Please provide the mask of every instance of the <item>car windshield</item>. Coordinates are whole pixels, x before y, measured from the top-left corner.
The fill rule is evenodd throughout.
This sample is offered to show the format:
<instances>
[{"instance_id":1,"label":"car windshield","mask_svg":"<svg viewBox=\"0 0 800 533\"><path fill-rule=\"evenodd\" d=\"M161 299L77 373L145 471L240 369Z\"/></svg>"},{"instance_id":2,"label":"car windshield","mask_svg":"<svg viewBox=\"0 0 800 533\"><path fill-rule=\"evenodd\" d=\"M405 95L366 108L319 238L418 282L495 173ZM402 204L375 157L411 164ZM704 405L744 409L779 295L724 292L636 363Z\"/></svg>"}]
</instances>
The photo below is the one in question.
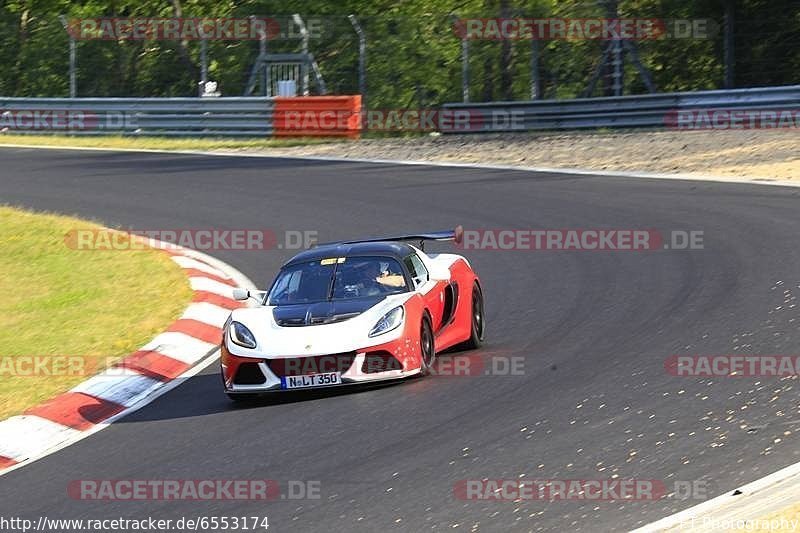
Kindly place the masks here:
<instances>
[{"instance_id":1,"label":"car windshield","mask_svg":"<svg viewBox=\"0 0 800 533\"><path fill-rule=\"evenodd\" d=\"M408 290L402 268L397 260L387 257L343 257L325 259L291 265L281 270L268 295L267 304L274 306L378 296L401 293Z\"/></svg>"}]
</instances>

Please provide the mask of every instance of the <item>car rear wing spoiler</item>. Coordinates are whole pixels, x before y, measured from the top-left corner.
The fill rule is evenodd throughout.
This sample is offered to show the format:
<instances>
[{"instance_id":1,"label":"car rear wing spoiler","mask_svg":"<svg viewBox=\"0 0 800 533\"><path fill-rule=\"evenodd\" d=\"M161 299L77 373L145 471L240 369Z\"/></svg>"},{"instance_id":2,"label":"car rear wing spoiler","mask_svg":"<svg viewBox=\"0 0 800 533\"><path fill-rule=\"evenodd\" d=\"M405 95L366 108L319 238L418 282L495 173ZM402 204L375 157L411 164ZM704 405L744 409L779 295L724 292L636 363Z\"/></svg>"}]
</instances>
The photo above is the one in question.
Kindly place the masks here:
<instances>
[{"instance_id":1,"label":"car rear wing spoiler","mask_svg":"<svg viewBox=\"0 0 800 533\"><path fill-rule=\"evenodd\" d=\"M344 241L328 244L353 244L371 242L406 241L418 241L420 249L424 250L424 243L427 241L453 241L457 243L461 243L463 238L463 227L460 225L452 230L447 230L423 233L409 234L405 234Z\"/></svg>"}]
</instances>

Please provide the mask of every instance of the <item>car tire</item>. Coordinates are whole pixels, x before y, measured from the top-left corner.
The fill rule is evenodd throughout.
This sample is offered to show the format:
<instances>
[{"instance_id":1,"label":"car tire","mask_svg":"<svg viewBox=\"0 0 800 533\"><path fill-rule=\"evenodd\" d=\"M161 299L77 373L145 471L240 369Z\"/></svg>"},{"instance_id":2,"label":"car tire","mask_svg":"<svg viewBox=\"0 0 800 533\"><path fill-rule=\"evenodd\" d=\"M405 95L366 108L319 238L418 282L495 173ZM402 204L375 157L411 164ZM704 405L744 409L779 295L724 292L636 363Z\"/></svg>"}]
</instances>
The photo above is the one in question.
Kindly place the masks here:
<instances>
[{"instance_id":1,"label":"car tire","mask_svg":"<svg viewBox=\"0 0 800 533\"><path fill-rule=\"evenodd\" d=\"M433 365L435 361L435 348L433 331L429 317L426 315L423 317L420 329L420 346L421 368L421 374L426 375L430 374Z\"/></svg>"},{"instance_id":2,"label":"car tire","mask_svg":"<svg viewBox=\"0 0 800 533\"><path fill-rule=\"evenodd\" d=\"M478 284L474 284L472 292L472 304L470 317L471 325L471 333L470 338L462 344L464 349L476 349L482 346L485 335L485 326L484 303L482 292Z\"/></svg>"}]
</instances>

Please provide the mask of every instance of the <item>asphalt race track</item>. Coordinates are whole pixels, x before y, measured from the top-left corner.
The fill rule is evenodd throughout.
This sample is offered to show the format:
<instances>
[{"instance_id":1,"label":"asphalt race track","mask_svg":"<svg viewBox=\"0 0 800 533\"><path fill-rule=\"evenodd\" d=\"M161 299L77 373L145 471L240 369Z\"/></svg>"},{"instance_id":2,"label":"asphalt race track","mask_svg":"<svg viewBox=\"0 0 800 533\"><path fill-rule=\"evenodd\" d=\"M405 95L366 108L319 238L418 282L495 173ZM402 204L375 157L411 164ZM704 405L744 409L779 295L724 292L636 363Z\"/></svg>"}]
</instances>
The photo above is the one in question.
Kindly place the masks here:
<instances>
[{"instance_id":1,"label":"asphalt race track","mask_svg":"<svg viewBox=\"0 0 800 533\"><path fill-rule=\"evenodd\" d=\"M268 516L272 531L435 531L625 530L703 501L673 497L643 502L553 501L462 501L453 495L458 480L489 478L588 479L626 478L707 482L709 498L799 461L797 381L793 378L676 378L665 371L664 360L672 354L800 354L800 327L796 296L800 291L800 189L717 183L606 178L494 170L257 158L20 149L0 149L0 202L81 216L124 228L317 230L322 241L390 233L453 228L600 228L704 231L703 250L611 251L464 251L483 280L487 302L488 342L480 357L524 357L522 375L441 376L343 394L324 394L243 408L233 406L221 392L216 364L141 410L86 440L0 478L0 514L32 518L172 518L206 516ZM66 496L68 482L78 479L257 479L320 481L320 499L253 503L237 501L76 501ZM263 286L293 252L211 251ZM436 244L431 249L453 250L450 244Z\"/></svg>"}]
</instances>

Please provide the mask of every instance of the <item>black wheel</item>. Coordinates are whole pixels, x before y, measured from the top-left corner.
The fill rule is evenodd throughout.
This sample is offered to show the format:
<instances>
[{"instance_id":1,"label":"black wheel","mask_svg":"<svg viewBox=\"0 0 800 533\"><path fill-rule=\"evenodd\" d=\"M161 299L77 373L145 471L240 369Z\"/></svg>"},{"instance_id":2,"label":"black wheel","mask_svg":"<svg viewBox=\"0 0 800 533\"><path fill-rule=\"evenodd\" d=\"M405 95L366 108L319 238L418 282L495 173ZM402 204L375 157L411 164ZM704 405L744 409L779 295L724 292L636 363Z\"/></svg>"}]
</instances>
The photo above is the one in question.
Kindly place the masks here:
<instances>
[{"instance_id":1,"label":"black wheel","mask_svg":"<svg viewBox=\"0 0 800 533\"><path fill-rule=\"evenodd\" d=\"M426 314L423 318L420 333L420 341L421 363L422 374L425 375L429 374L435 360L435 351L433 331L430 321Z\"/></svg>"},{"instance_id":2,"label":"black wheel","mask_svg":"<svg viewBox=\"0 0 800 533\"><path fill-rule=\"evenodd\" d=\"M464 349L477 349L483 344L485 332L484 303L482 293L480 288L477 284L473 286L472 295L471 330L471 336L463 345Z\"/></svg>"}]
</instances>

